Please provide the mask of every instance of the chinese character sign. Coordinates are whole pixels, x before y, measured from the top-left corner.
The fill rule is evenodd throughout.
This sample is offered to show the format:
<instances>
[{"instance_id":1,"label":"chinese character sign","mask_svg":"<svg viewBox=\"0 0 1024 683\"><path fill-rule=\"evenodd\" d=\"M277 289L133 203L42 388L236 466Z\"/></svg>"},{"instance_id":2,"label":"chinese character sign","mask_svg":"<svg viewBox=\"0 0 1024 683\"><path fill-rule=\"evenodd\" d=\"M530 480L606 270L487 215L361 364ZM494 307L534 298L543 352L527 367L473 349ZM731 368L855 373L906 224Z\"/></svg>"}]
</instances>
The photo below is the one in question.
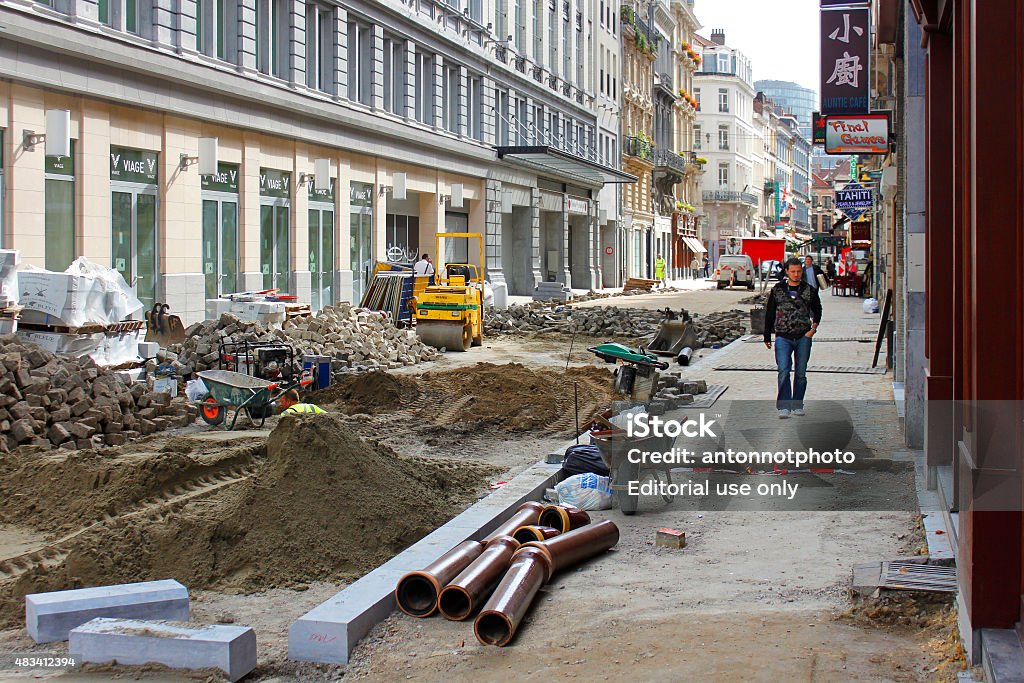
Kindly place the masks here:
<instances>
[{"instance_id":1,"label":"chinese character sign","mask_svg":"<svg viewBox=\"0 0 1024 683\"><path fill-rule=\"evenodd\" d=\"M870 15L867 7L821 10L821 80L822 114L842 114L865 113L869 112L869 95Z\"/></svg>"}]
</instances>

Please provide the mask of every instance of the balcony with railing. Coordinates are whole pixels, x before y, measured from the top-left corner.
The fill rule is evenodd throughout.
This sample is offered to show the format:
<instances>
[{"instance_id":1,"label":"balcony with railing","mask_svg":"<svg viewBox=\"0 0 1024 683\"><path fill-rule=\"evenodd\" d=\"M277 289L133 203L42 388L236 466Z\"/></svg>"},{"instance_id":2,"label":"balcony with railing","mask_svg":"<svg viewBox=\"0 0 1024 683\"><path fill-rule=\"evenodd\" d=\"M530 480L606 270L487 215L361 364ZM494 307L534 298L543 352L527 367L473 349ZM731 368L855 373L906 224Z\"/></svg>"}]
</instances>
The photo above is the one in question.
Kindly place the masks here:
<instances>
[{"instance_id":1,"label":"balcony with railing","mask_svg":"<svg viewBox=\"0 0 1024 683\"><path fill-rule=\"evenodd\" d=\"M667 72L658 72L655 77L655 83L656 87L660 88L662 92L670 98L675 99L677 94L673 84L674 80L671 74Z\"/></svg>"},{"instance_id":2,"label":"balcony with railing","mask_svg":"<svg viewBox=\"0 0 1024 683\"><path fill-rule=\"evenodd\" d=\"M623 146L623 150L625 155L634 157L645 160L649 160L653 152L651 141L644 138L630 136L625 138Z\"/></svg>"},{"instance_id":3,"label":"balcony with railing","mask_svg":"<svg viewBox=\"0 0 1024 683\"><path fill-rule=\"evenodd\" d=\"M725 202L742 203L751 206L757 207L759 202L756 195L748 192L730 191L721 190L713 191L706 190L702 192L702 199L706 202Z\"/></svg>"},{"instance_id":4,"label":"balcony with railing","mask_svg":"<svg viewBox=\"0 0 1024 683\"><path fill-rule=\"evenodd\" d=\"M686 171L687 159L667 149L661 148L653 149L652 159L655 166L655 170L662 169L667 169L684 175Z\"/></svg>"}]
</instances>

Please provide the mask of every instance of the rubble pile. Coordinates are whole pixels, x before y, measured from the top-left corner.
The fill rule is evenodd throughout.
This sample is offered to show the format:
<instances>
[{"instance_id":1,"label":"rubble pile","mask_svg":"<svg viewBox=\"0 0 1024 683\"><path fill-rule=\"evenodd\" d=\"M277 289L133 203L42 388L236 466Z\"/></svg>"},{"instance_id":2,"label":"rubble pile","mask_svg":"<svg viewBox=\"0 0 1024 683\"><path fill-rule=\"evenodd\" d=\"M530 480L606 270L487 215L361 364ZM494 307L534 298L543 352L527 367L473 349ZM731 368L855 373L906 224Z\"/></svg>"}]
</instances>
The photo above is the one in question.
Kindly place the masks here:
<instances>
[{"instance_id":1,"label":"rubble pile","mask_svg":"<svg viewBox=\"0 0 1024 683\"><path fill-rule=\"evenodd\" d=\"M323 308L314 315L301 316L287 320L281 328L274 328L257 321L245 321L231 313L224 313L217 319L194 324L186 330L186 339L181 345L174 345L158 357L162 362L171 363L179 377L188 377L194 372L219 368L219 342L274 342L287 344L294 349L296 365L301 364L303 354L329 355L332 359L332 373L364 372L379 369L392 369L433 359L437 351L421 342L414 332L395 327L384 313L353 307L347 303Z\"/></svg>"},{"instance_id":2,"label":"rubble pile","mask_svg":"<svg viewBox=\"0 0 1024 683\"><path fill-rule=\"evenodd\" d=\"M627 309L608 306L589 308L578 308L534 302L526 305L513 305L502 311L490 310L485 317L485 335L534 333L539 334L577 334L610 339L639 339L654 334L665 316L662 310ZM728 343L747 333L749 314L741 310L734 310L705 314L693 314L691 318L696 328L698 348Z\"/></svg>"},{"instance_id":3,"label":"rubble pile","mask_svg":"<svg viewBox=\"0 0 1024 683\"><path fill-rule=\"evenodd\" d=\"M76 450L110 446L122 446L132 439L172 427L184 427L194 421L197 410L182 399L173 400L169 394L151 392L145 383L133 383L125 376L99 366L89 357L77 359L52 354L36 345L13 336L0 337L0 438L0 452L6 452L23 445Z\"/></svg>"}]
</instances>

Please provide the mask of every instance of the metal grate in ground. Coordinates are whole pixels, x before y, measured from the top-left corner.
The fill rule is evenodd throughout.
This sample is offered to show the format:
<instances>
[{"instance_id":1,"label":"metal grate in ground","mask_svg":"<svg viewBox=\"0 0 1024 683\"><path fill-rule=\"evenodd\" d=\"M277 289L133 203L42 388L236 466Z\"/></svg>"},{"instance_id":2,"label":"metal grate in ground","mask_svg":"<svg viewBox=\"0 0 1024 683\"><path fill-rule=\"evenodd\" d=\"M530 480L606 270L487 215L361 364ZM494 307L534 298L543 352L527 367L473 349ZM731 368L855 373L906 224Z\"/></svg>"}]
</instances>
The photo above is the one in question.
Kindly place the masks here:
<instances>
[{"instance_id":1,"label":"metal grate in ground","mask_svg":"<svg viewBox=\"0 0 1024 683\"><path fill-rule=\"evenodd\" d=\"M894 590L907 590L937 592L957 592L958 586L956 567L914 563L898 561L882 562L879 587Z\"/></svg>"},{"instance_id":2,"label":"metal grate in ground","mask_svg":"<svg viewBox=\"0 0 1024 683\"><path fill-rule=\"evenodd\" d=\"M807 372L822 373L855 374L885 374L885 368L881 367L873 368L861 366L816 366L812 365L807 367ZM712 368L716 371L743 371L776 372L778 367L773 364L729 364L725 365L719 365Z\"/></svg>"}]
</instances>

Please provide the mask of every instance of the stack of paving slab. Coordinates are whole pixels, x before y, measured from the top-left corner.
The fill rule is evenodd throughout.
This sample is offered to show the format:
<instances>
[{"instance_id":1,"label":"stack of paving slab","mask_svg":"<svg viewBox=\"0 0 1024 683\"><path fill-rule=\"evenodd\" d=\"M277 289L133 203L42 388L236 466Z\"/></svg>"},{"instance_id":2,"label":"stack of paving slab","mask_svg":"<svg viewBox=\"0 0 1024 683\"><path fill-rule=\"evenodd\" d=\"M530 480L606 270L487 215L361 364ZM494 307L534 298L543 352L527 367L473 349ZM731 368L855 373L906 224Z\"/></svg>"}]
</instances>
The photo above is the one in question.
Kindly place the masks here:
<instances>
[{"instance_id":1,"label":"stack of paving slab","mask_svg":"<svg viewBox=\"0 0 1024 683\"><path fill-rule=\"evenodd\" d=\"M253 670L256 664L256 639L252 628L232 625L198 625L189 622L189 600L187 588L173 579L26 595L26 629L37 644L69 640L69 653L81 663L140 665L155 663L178 669L220 669L232 681L237 681Z\"/></svg>"},{"instance_id":2,"label":"stack of paving slab","mask_svg":"<svg viewBox=\"0 0 1024 683\"><path fill-rule=\"evenodd\" d=\"M708 386L705 380L692 380L669 374L660 376L657 391L651 403L652 415L667 410L673 410L693 403L696 395L708 393Z\"/></svg>"}]
</instances>

